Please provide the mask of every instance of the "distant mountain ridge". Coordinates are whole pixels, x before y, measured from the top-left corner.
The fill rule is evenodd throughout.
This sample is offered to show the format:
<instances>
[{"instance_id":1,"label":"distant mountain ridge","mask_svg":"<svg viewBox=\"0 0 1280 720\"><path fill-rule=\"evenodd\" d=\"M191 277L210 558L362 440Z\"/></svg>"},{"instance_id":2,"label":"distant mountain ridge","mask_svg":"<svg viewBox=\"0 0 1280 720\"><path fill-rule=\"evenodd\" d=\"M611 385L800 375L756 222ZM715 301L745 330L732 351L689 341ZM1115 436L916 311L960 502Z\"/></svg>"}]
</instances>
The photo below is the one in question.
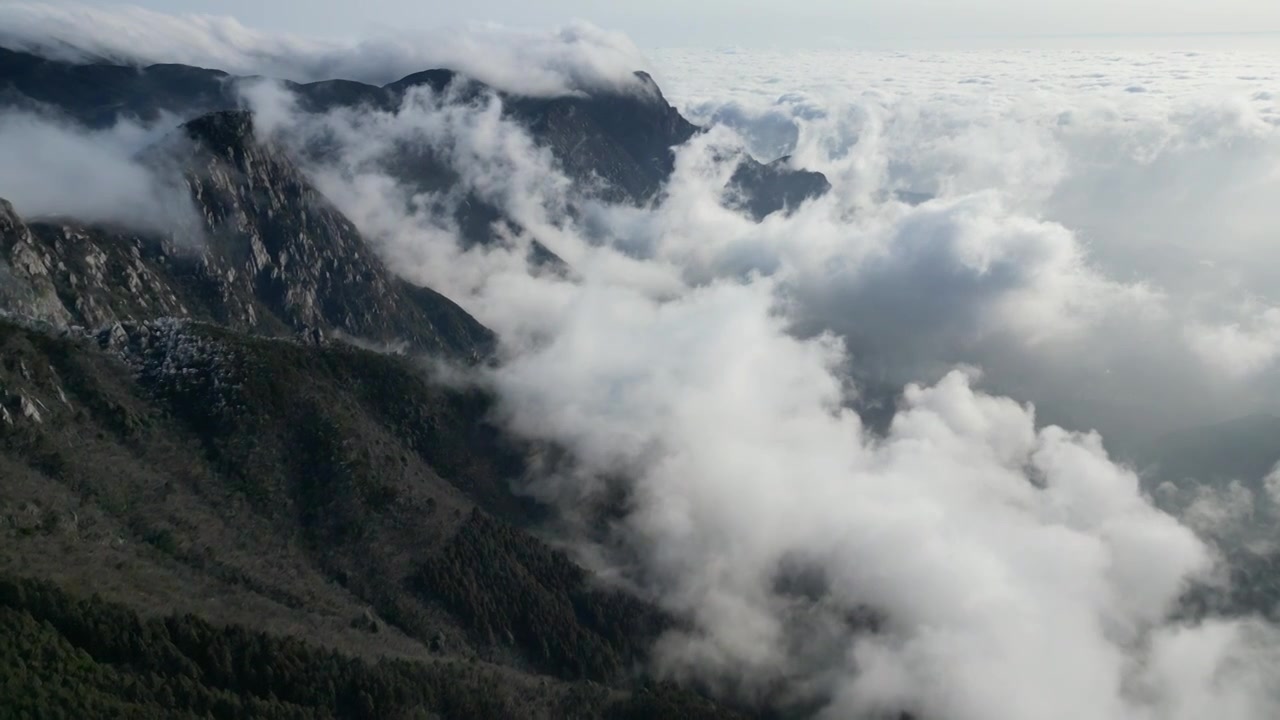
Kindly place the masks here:
<instances>
[{"instance_id":1,"label":"distant mountain ridge","mask_svg":"<svg viewBox=\"0 0 1280 720\"><path fill-rule=\"evenodd\" d=\"M538 143L550 149L570 177L584 187L603 181L602 194L609 200L642 203L653 199L675 167L672 150L701 131L669 104L654 81L646 73L637 73L637 91L600 90L584 95L538 98L499 93L509 116L527 129ZM220 70L170 64L153 65L143 68L109 64L76 64L0 48L0 107L52 108L89 127L108 127L125 117L151 123L165 113L188 119L214 111L244 108L238 88L242 82L260 79L233 76ZM281 82L298 97L303 111L322 112L336 108L364 106L393 111L415 87L428 87L437 92L462 83L476 96L491 89L445 68L415 73L381 87L342 79L309 83ZM825 193L831 187L822 173L792 169L781 162L765 166L747 155L734 187L745 199L744 205L759 219ZM419 174L449 174L449 169L429 165L418 169Z\"/></svg>"}]
</instances>

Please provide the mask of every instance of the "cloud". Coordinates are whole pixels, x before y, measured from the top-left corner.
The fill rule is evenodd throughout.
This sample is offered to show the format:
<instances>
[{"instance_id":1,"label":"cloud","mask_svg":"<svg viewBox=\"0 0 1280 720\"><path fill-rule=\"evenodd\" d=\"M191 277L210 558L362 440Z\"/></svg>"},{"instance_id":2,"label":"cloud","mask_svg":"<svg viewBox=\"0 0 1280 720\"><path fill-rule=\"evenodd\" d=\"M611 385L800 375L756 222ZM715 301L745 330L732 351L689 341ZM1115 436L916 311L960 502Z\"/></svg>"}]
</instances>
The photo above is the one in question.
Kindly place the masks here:
<instances>
[{"instance_id":1,"label":"cloud","mask_svg":"<svg viewBox=\"0 0 1280 720\"><path fill-rule=\"evenodd\" d=\"M929 718L1192 718L1213 703L1240 718L1270 717L1280 705L1266 679L1277 663L1274 629L1247 619L1171 620L1177 601L1190 585L1214 576L1219 558L1192 529L1145 499L1137 475L1108 453L1099 435L1045 424L1032 406L989 391L1002 385L1075 392L1087 423L1115 414L1087 384L1115 367L1143 400L1169 391L1168 377L1150 369L1158 361L1179 366L1174 380L1204 373L1180 333L1193 307L1145 282L1107 272L1067 220L1049 220L1034 212L1070 174L1070 151L1039 130L961 125L959 134L1012 157L969 156L966 141L936 141L916 171L903 167L910 133L931 134L954 120L895 119L893 107L832 114L840 123L806 126L800 141L840 181L831 196L758 223L724 204L723 191L740 137L725 127L700 135L677 152L676 172L659 202L640 208L601 204L570 184L549 154L502 114L498 98L464 102L423 89L393 112L341 111L318 117L299 116L276 90L260 93L279 143L329 139L335 153L312 161L308 171L402 275L444 290L501 334L503 359L483 380L499 393L502 421L515 432L567 447L573 461L529 480L528 491L572 515L622 491L624 510L603 534L568 535L606 577L659 603L691 624L654 649L658 668L677 677L695 676L720 690L854 718L907 709ZM471 192L498 206L519 226L497 230L498 243L465 248L451 212ZM449 162L458 177L433 191L400 182L384 159L425 149ZM860 415L869 367L879 367L901 393L882 429ZM911 206L883 191L916 176L944 178L929 189L936 199ZM526 260L534 238L570 262L569 275L542 272ZM987 374L954 365L980 359Z\"/></svg>"},{"instance_id":2,"label":"cloud","mask_svg":"<svg viewBox=\"0 0 1280 720\"><path fill-rule=\"evenodd\" d=\"M99 56L130 64L179 63L216 68L238 75L258 75L305 82L338 78L384 84L416 72L436 68L454 69L501 90L533 96L555 96L599 87L639 88L632 73L649 68L645 58L628 38L579 21L549 32L523 31L492 25L441 28L411 35L381 37L352 44L271 33L248 27L229 16L162 13L138 7L13 2L0 5L0 44L74 62Z\"/></svg>"},{"instance_id":3,"label":"cloud","mask_svg":"<svg viewBox=\"0 0 1280 720\"><path fill-rule=\"evenodd\" d=\"M845 335L866 379L884 378L887 386L941 373L954 361L981 365L993 388L1035 401L1043 416L1079 428L1102 428L1114 447L1127 449L1167 430L1279 409L1280 375L1269 361L1263 309L1277 305L1280 261L1270 200L1280 189L1277 109L1259 68L1275 66L1270 57L1163 53L797 53L792 56L760 55L758 65L711 53L669 51L654 56L676 81L666 93L704 119L721 118L751 138L762 131L735 118L785 118L797 129L792 153L800 165L822 170L835 184L833 222L814 228L811 217L795 217L784 231L829 254L812 264L837 281L825 287L809 279L797 283L801 293L824 304L808 322ZM901 254L925 241L918 232L884 256L902 269L875 312L863 312L873 290L851 281L867 232L941 211L973 207L985 196L985 209L972 217L1000 233L1017 221L1046 249L1051 235L1080 262L1024 269L1036 287L1033 304L1050 310L1037 342L998 323L975 324L974 306L951 291L916 293L938 281L922 274L939 256ZM918 313L931 303L937 308L936 322L920 333L915 323L896 323L897 309ZM1219 355L1214 328L1236 352L1221 363L1205 364L1207 344ZM994 292L999 275L992 273L974 286ZM868 323L887 328L889 345L865 327ZM1137 96L1123 91L1137 82L1150 91ZM1033 317L1016 311L1005 320Z\"/></svg>"},{"instance_id":4,"label":"cloud","mask_svg":"<svg viewBox=\"0 0 1280 720\"><path fill-rule=\"evenodd\" d=\"M1246 528L1251 524L1255 510L1255 498L1253 493L1239 481L1232 481L1224 487L1197 486L1189 490L1193 500L1179 515L1191 526L1201 533L1216 537L1222 537Z\"/></svg>"},{"instance_id":5,"label":"cloud","mask_svg":"<svg viewBox=\"0 0 1280 720\"><path fill-rule=\"evenodd\" d=\"M1280 463L1278 463L1264 479L1263 486L1265 491L1270 501L1279 512L1280 510Z\"/></svg>"},{"instance_id":6,"label":"cloud","mask_svg":"<svg viewBox=\"0 0 1280 720\"><path fill-rule=\"evenodd\" d=\"M1233 377L1246 378L1270 368L1280 356L1280 307L1263 309L1244 326L1236 322L1220 325L1194 324L1187 329L1187 340L1204 362L1212 368Z\"/></svg>"},{"instance_id":7,"label":"cloud","mask_svg":"<svg viewBox=\"0 0 1280 720\"><path fill-rule=\"evenodd\" d=\"M124 121L107 130L89 131L53 118L23 111L0 112L0 155L6 159L0 166L0 196L12 202L23 218L67 217L90 223L110 223L187 238L198 237L198 219L185 183L177 173L168 171L157 155L155 163L142 160L139 154L176 130L174 121L162 121L148 128Z\"/></svg>"},{"instance_id":8,"label":"cloud","mask_svg":"<svg viewBox=\"0 0 1280 720\"><path fill-rule=\"evenodd\" d=\"M574 281L529 264L534 239L568 262L577 275L590 275L600 281L636 285L657 296L680 291L684 286L674 268L638 260L592 240L568 218L567 202L587 199L557 167L548 149L538 147L521 127L503 115L501 101L496 97L462 99L451 90L440 96L427 87L414 88L395 111L371 111L366 108L339 110L320 116L300 114L286 91L275 83L250 87L244 97L264 121L255 125L267 141L284 143L303 156L321 141L330 152L307 167L318 187L359 227L393 269L417 283L428 285L455 299L501 335L513 351L554 328L559 307ZM460 242L455 211L474 197L500 207L517 226L493 228L498 241L474 246ZM389 159L417 158L406 173L393 171Z\"/></svg>"},{"instance_id":9,"label":"cloud","mask_svg":"<svg viewBox=\"0 0 1280 720\"><path fill-rule=\"evenodd\" d=\"M663 304L614 288L587 289L552 344L511 361L495 378L516 430L569 445L577 451L576 475L541 487L544 499L580 503L583 478L630 476L629 513L614 529L614 541L645 558L636 578L670 609L693 620L696 632L666 638L659 653L670 672L718 674L726 682L754 681L763 687L789 677L822 678L816 694L831 696L831 716L863 716L876 710L909 708L924 715L964 718L1139 717L1153 710L1123 689L1125 676L1149 659L1132 652L1160 623L1188 580L1209 569L1210 555L1190 531L1142 500L1135 475L1109 461L1097 438L1036 426L1030 409L974 390L970 376L953 372L935 386L911 386L886 438L874 440L844 403L840 345L829 338L803 342L788 335L768 285L715 284ZM776 580L790 561L814 569L826 588L818 603L777 592ZM882 632L860 636L839 619L860 607L874 608L888 618ZM809 641L831 643L845 652L812 658Z\"/></svg>"}]
</instances>

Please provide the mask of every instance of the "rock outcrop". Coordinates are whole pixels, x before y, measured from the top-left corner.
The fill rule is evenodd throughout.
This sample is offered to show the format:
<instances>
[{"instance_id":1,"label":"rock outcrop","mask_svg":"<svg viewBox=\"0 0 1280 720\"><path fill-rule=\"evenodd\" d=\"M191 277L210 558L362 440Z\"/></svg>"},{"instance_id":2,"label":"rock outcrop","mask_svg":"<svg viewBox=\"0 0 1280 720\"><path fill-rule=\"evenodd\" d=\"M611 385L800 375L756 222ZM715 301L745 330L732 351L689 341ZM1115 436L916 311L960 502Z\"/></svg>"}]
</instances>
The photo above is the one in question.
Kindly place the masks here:
<instances>
[{"instance_id":1,"label":"rock outcrop","mask_svg":"<svg viewBox=\"0 0 1280 720\"><path fill-rule=\"evenodd\" d=\"M165 160L174 163L190 193L197 222L164 235L65 220L23 223L9 203L0 203L0 270L14 280L0 285L0 308L53 323L97 327L120 321L176 317L215 322L234 329L272 335L336 332L378 343L405 343L418 350L474 361L491 351L492 334L446 297L403 280L387 269L351 222L319 193L285 154L255 140L251 116L245 111L226 111L203 116L184 125L181 136L165 146Z\"/></svg>"}]
</instances>

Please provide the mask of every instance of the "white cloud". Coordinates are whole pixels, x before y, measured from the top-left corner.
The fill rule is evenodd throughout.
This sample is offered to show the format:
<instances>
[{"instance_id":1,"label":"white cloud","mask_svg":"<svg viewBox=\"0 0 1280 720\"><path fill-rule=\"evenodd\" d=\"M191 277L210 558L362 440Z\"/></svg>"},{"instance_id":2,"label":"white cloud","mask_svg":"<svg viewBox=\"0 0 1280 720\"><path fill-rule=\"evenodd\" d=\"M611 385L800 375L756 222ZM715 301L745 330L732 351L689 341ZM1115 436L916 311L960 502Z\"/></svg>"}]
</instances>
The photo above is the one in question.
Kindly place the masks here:
<instances>
[{"instance_id":1,"label":"white cloud","mask_svg":"<svg viewBox=\"0 0 1280 720\"><path fill-rule=\"evenodd\" d=\"M1188 506L1179 513L1186 523L1201 533L1216 537L1226 536L1249 526L1252 522L1255 509L1255 498L1253 493L1239 481L1232 481L1224 487L1202 486L1191 489L1192 499Z\"/></svg>"},{"instance_id":2,"label":"white cloud","mask_svg":"<svg viewBox=\"0 0 1280 720\"><path fill-rule=\"evenodd\" d=\"M1214 717L1249 719L1274 716L1280 698L1275 679L1280 670L1280 638L1275 627L1255 620L1238 622L1210 621L1198 626L1173 628L1157 634L1152 644L1150 661L1140 678L1140 688L1157 699L1149 716L1163 720L1193 720L1197 718Z\"/></svg>"},{"instance_id":3,"label":"white cloud","mask_svg":"<svg viewBox=\"0 0 1280 720\"><path fill-rule=\"evenodd\" d=\"M879 328L866 332L868 322L896 330L908 353L890 351L881 371L865 374L898 382L939 373L951 361L982 365L993 387L1036 401L1044 415L1073 426L1103 428L1114 443L1129 445L1166 430L1257 412L1276 412L1280 385L1260 311L1241 312L1245 300L1264 308L1280 304L1280 250L1272 240L1280 227L1271 209L1280 187L1280 113L1268 83L1280 61L1264 53L1087 52L907 53L845 52L731 54L667 50L654 55L668 78L667 95L705 120L726 106L749 137L766 132L785 116L797 132L793 153L802 165L822 170L835 183L836 223L824 234L811 226L812 214L792 219L779 234L799 239L791 247L820 248L830 261L815 263L826 276L841 276L829 293L811 281L798 283L803 292L828 301L816 323L842 333L861 360L864 344L885 351ZM881 224L939 215L968 207L975 224L1010 236L1015 225L1044 238L1024 241L1026 248L1061 248L1063 262L1023 265L1032 293L988 295L991 301L1007 300L1004 322L976 325L972 305L948 292L915 292L937 281L920 273L930 255L907 263L906 247L926 242L920 235L885 255L916 281L883 282L900 294L881 298L916 313L932 302L951 338L896 322L888 307L862 312L870 289L851 282L847 267L862 267L852 240ZM1191 336L1234 325L1226 334L1233 374L1205 364ZM938 201L911 211L892 201L899 195L914 203L935 196ZM1012 337L996 332L1021 318L1024 332ZM976 287L993 293L998 275L991 274ZM1124 90L1138 83L1149 91L1138 95ZM1039 342L1025 343L1038 322Z\"/></svg>"},{"instance_id":4,"label":"white cloud","mask_svg":"<svg viewBox=\"0 0 1280 720\"><path fill-rule=\"evenodd\" d=\"M1232 377L1247 378L1270 368L1280 356L1280 308L1266 308L1249 320L1247 326L1235 322L1219 325L1194 324L1186 330L1187 339L1194 350L1209 367Z\"/></svg>"},{"instance_id":5,"label":"white cloud","mask_svg":"<svg viewBox=\"0 0 1280 720\"><path fill-rule=\"evenodd\" d=\"M176 131L171 120L147 128L124 121L107 130L90 131L47 117L26 112L0 112L0 196L13 203L18 213L26 219L63 216L86 222L114 223L137 229L173 234L186 241L198 237L199 224L186 185L176 172L170 173L158 156L150 163L141 160L138 153Z\"/></svg>"},{"instance_id":6,"label":"white cloud","mask_svg":"<svg viewBox=\"0 0 1280 720\"><path fill-rule=\"evenodd\" d=\"M105 57L136 64L172 62L216 68L238 75L260 75L303 82L339 78L384 84L416 72L436 68L451 68L500 89L534 96L557 95L598 87L636 87L632 73L649 65L630 39L579 21L550 32L521 31L490 24L443 28L422 35L382 37L352 44L264 32L247 26L229 16L163 13L139 7L11 2L0 5L0 44L75 61L88 57Z\"/></svg>"},{"instance_id":7,"label":"white cloud","mask_svg":"<svg viewBox=\"0 0 1280 720\"><path fill-rule=\"evenodd\" d=\"M859 640L828 617L822 627L845 641L850 654L826 691L834 693L833 717L892 707L957 718L1136 717L1149 710L1141 698L1126 696L1122 684L1131 664L1146 662L1129 651L1161 619L1188 579L1209 568L1209 553L1189 531L1144 503L1133 474L1110 463L1096 438L1036 427L1028 408L974 391L967 376L952 373L934 387L911 387L887 439L869 439L856 415L841 409L840 348L829 341L801 342L786 335L783 319L772 315L769 285L716 284L671 303L657 303L621 290L591 288L569 314L552 344L514 360L495 378L518 431L575 447L585 477L633 475L631 513L618 531L629 549L645 552L644 578L668 607L695 621L694 635L668 638L661 648L669 667L766 681L817 672L790 643L804 643L805 612L824 612L772 592L774 578L789 558L815 568L827 582L826 613L869 606L888 614L884 634ZM577 501L584 488L566 478L541 489Z\"/></svg>"},{"instance_id":8,"label":"white cloud","mask_svg":"<svg viewBox=\"0 0 1280 720\"><path fill-rule=\"evenodd\" d=\"M1263 480L1263 486L1265 491L1275 510L1280 512L1280 463L1279 462Z\"/></svg>"}]
</instances>

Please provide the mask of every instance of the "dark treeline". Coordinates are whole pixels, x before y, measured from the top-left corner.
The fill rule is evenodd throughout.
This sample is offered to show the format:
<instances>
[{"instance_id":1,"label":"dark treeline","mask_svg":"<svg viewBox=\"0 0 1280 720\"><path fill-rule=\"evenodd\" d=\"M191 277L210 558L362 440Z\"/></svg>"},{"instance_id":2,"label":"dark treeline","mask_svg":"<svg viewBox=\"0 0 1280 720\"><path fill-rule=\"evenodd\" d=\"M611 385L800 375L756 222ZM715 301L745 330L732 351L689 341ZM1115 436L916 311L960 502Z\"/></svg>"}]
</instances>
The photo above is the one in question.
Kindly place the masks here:
<instances>
[{"instance_id":1,"label":"dark treeline","mask_svg":"<svg viewBox=\"0 0 1280 720\"><path fill-rule=\"evenodd\" d=\"M568 679L589 679L602 682L617 681L643 659L648 647L672 621L658 610L623 593L594 587L586 572L562 554L506 524L478 511L474 511L443 551L422 566L415 583L424 597L440 600L483 644L514 644L543 671Z\"/></svg>"},{"instance_id":2,"label":"dark treeline","mask_svg":"<svg viewBox=\"0 0 1280 720\"><path fill-rule=\"evenodd\" d=\"M45 582L0 577L0 717L41 719L65 717L86 718L522 718L530 698L503 686L497 676L471 663L386 660L371 663L287 637L278 637L236 626L217 627L191 615L144 619L126 607L96 598L78 599ZM700 698L662 685L623 695L588 683L564 695L565 717L642 718L689 717L717 718L731 715Z\"/></svg>"}]
</instances>

